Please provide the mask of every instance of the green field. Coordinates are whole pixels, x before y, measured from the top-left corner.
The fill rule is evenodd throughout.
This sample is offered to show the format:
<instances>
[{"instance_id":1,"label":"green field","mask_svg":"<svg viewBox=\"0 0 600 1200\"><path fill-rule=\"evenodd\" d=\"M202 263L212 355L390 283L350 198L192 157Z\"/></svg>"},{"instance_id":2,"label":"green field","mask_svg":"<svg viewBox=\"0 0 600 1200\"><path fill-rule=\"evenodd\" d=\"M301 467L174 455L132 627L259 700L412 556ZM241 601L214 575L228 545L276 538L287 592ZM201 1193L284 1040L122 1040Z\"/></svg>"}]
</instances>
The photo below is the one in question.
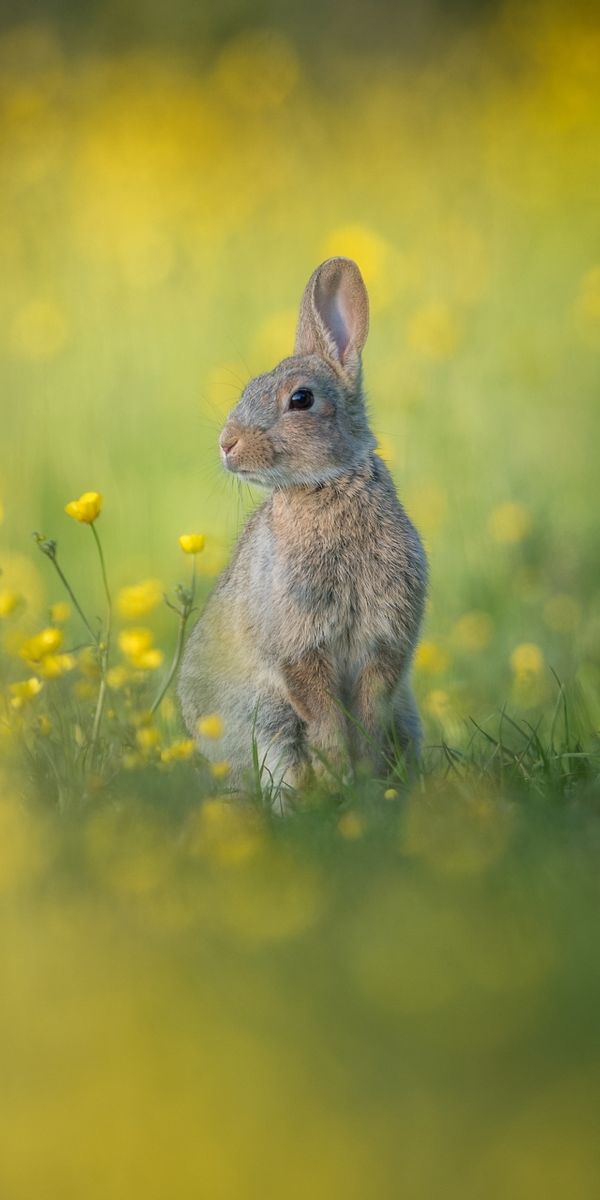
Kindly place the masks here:
<instances>
[{"instance_id":1,"label":"green field","mask_svg":"<svg viewBox=\"0 0 600 1200\"><path fill-rule=\"evenodd\" d=\"M6 968L1 993L0 1193L2 1200L286 1196L586 1200L598 1194L599 1019L598 922L600 635L597 462L600 439L600 253L598 240L600 25L587 7L502 5L446 26L412 57L376 40L360 53L342 40L309 54L290 17L212 28L195 57L184 42L110 36L97 16L97 45L83 44L49 5L47 21L0 29L0 501L0 782L0 934ZM179 535L197 530L206 540L196 560L195 605L201 606L260 493L239 488L218 466L217 433L248 378L291 351L297 306L308 275L322 258L339 252L359 261L373 307L364 365L373 428L407 510L423 534L431 563L430 597L414 680L426 727L422 770L409 786L397 761L385 776L302 796L292 817L272 817L258 763L245 802L229 802L226 763L211 772L186 740L170 690L153 714L177 647L177 586L190 587L193 559L179 548ZM86 490L103 495L97 530L106 560L113 621L107 649L107 603L93 531L63 510ZM57 559L86 619L67 592L32 532L57 541Z\"/></svg>"}]
</instances>

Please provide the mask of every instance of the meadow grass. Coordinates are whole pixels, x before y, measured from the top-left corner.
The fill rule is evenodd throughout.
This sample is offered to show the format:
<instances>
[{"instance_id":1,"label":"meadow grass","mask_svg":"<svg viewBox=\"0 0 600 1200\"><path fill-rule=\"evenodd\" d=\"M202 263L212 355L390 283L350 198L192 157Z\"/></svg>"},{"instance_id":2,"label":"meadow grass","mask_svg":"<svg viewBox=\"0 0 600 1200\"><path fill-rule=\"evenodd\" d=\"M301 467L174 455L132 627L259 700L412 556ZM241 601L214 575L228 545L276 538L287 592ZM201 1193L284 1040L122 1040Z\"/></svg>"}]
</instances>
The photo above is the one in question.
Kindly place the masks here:
<instances>
[{"instance_id":1,"label":"meadow grass","mask_svg":"<svg viewBox=\"0 0 600 1200\"><path fill-rule=\"evenodd\" d=\"M467 37L441 44L420 67L373 51L357 60L340 48L320 71L281 30L231 34L197 71L184 53L147 47L77 53L53 21L1 33L0 343L2 392L0 594L0 934L3 946L0 1193L3 1199L197 1196L450 1197L587 1200L598 1192L599 1023L598 914L600 655L597 470L600 291L596 209L600 58L597 23L587 8L539 6L500 6ZM310 270L331 252L355 256L369 286L373 319L364 362L372 423L402 499L426 540L431 566L430 598L414 681L427 732L422 765L411 781L396 758L385 775L308 791L285 820L276 817L258 759L243 803L228 794L226 761L210 769L180 726L171 683L181 644L259 494L237 491L218 469L216 434L247 379L290 351L297 303ZM90 488L102 495L101 514L86 526L91 510L63 508ZM218 742L220 713L205 716Z\"/></svg>"}]
</instances>

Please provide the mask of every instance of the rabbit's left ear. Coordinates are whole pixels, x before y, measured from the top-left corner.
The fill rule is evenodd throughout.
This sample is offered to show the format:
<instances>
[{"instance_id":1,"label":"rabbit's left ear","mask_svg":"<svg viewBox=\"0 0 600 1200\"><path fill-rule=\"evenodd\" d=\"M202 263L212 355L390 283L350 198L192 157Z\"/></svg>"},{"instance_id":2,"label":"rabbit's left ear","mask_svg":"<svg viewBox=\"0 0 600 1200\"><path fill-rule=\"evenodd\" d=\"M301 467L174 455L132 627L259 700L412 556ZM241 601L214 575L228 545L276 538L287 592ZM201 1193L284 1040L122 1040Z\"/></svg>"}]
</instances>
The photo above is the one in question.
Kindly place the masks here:
<instances>
[{"instance_id":1,"label":"rabbit's left ear","mask_svg":"<svg viewBox=\"0 0 600 1200\"><path fill-rule=\"evenodd\" d=\"M369 321L368 294L358 266L351 259L337 257L326 260L315 271L309 280L302 298L294 353L301 355L317 353L334 364L353 380L357 378L360 371L360 355L367 337Z\"/></svg>"}]
</instances>

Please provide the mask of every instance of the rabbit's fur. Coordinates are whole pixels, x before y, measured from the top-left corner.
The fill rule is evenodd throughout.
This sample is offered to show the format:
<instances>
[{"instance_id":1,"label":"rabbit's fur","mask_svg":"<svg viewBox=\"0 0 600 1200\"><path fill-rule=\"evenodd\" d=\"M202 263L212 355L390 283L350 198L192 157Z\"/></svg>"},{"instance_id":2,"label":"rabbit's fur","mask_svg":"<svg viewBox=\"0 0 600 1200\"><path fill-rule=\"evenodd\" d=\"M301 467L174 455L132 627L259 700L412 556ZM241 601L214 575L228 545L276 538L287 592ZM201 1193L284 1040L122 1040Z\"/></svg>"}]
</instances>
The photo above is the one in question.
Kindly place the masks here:
<instances>
[{"instance_id":1,"label":"rabbit's fur","mask_svg":"<svg viewBox=\"0 0 600 1200\"><path fill-rule=\"evenodd\" d=\"M366 760L373 771L381 772L392 740L414 758L420 746L420 722L408 676L422 618L426 586L426 557L419 537L397 498L390 474L377 454L367 418L361 378L361 352L368 332L368 298L358 266L347 258L328 259L313 273L303 296L294 354L268 373L250 381L228 419L220 440L224 466L245 480L270 488L270 497L251 515L235 550L187 644L179 680L179 694L185 723L209 759L228 760L233 784L241 784L251 765L254 737L260 763L277 788L301 785L312 771L325 778L346 775L352 763ZM213 742L197 734L199 717L218 712L225 723L223 739ZM290 408L290 398L303 389L315 397L310 408Z\"/></svg>"}]
</instances>

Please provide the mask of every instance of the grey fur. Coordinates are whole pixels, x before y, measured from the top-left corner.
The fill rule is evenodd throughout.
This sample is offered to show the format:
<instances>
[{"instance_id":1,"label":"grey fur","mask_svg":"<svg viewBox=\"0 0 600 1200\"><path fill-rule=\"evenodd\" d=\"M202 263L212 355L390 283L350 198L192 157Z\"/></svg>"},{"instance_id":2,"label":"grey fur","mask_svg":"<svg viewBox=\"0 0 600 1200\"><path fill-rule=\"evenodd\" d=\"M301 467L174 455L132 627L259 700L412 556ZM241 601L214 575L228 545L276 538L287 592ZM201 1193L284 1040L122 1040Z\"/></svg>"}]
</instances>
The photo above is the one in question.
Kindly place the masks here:
<instances>
[{"instance_id":1,"label":"grey fur","mask_svg":"<svg viewBox=\"0 0 600 1200\"><path fill-rule=\"evenodd\" d=\"M225 468L271 490L270 496L250 517L235 550L187 644L179 679L179 695L186 725L208 758L229 761L234 785L241 785L251 765L252 736L276 786L300 786L312 771L325 778L348 771L357 760L366 760L373 771L382 771L393 725L397 740L411 758L420 752L420 722L410 685L410 667L421 624L426 588L426 560L421 541L398 499L389 472L374 451L375 440L369 428L362 386L360 356L368 329L368 296L356 264L346 259L327 260L311 277L302 301L295 354L247 385L220 438ZM219 712L225 724L224 738L214 743L197 734L198 718ZM308 411L289 411L289 398L299 387L310 388L316 400Z\"/></svg>"}]
</instances>

